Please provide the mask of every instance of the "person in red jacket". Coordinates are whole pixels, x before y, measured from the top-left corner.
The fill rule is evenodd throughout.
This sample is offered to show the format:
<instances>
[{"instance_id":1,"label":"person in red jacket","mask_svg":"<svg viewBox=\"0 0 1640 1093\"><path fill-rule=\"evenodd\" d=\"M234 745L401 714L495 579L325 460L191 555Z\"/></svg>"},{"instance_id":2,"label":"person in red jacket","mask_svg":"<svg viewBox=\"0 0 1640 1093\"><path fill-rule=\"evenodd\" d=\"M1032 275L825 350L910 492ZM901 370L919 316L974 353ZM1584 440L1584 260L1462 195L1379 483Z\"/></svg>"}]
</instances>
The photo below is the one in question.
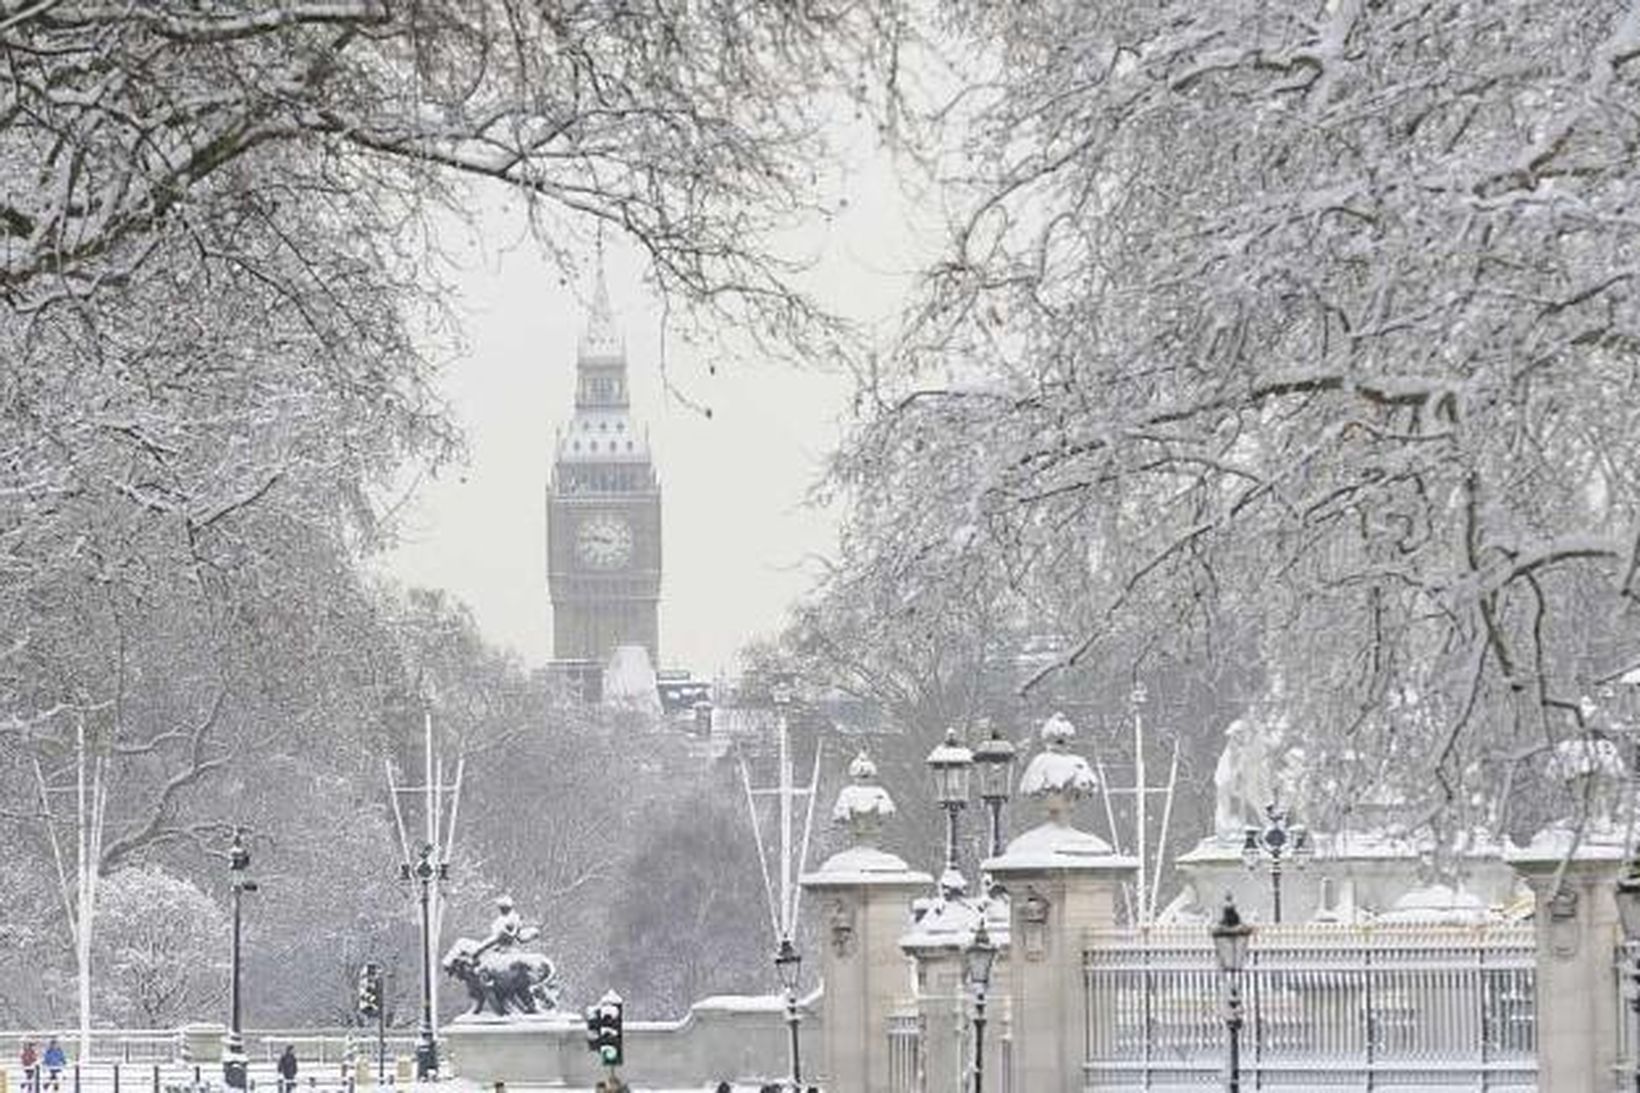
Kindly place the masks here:
<instances>
[{"instance_id":1,"label":"person in red jacket","mask_svg":"<svg viewBox=\"0 0 1640 1093\"><path fill-rule=\"evenodd\" d=\"M25 1040L22 1046L20 1060L25 1090L33 1091L38 1089L38 1072L39 1058L36 1043L32 1040Z\"/></svg>"}]
</instances>

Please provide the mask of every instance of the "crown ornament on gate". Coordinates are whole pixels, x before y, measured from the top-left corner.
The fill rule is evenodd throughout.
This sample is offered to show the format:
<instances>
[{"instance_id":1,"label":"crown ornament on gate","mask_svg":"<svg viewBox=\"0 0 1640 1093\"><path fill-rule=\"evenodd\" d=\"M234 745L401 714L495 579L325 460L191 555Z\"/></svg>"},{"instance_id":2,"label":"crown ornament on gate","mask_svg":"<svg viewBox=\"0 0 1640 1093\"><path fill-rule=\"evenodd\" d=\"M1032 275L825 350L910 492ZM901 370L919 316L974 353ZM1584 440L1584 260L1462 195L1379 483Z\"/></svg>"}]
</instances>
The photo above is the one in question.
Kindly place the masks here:
<instances>
[{"instance_id":1,"label":"crown ornament on gate","mask_svg":"<svg viewBox=\"0 0 1640 1093\"><path fill-rule=\"evenodd\" d=\"M877 845L884 818L894 815L896 808L887 790L876 782L877 767L863 748L851 762L848 768L850 782L840 790L832 812L832 821L848 825L855 846L873 847Z\"/></svg>"},{"instance_id":2,"label":"crown ornament on gate","mask_svg":"<svg viewBox=\"0 0 1640 1093\"><path fill-rule=\"evenodd\" d=\"M1044 803L1049 822L1061 826L1067 825L1069 812L1081 798L1091 795L1098 786L1098 781L1086 759L1069 751L1069 744L1077 732L1071 722L1057 711L1044 722L1039 735L1045 749L1030 760L1021 778L1019 787L1021 794L1040 800Z\"/></svg>"}]
</instances>

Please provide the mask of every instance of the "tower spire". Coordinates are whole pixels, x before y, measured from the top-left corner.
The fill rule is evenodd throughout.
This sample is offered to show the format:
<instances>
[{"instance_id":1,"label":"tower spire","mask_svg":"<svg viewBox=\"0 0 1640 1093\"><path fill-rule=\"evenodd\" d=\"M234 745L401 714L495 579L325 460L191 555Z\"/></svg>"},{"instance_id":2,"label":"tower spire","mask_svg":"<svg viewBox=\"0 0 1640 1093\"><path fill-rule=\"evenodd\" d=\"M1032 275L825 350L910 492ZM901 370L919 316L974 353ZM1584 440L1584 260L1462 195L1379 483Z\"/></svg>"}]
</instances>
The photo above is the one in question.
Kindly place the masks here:
<instances>
[{"instance_id":1,"label":"tower spire","mask_svg":"<svg viewBox=\"0 0 1640 1093\"><path fill-rule=\"evenodd\" d=\"M585 330L580 342L580 355L581 359L624 357L624 347L617 332L608 293L601 236L598 247L592 303Z\"/></svg>"}]
</instances>

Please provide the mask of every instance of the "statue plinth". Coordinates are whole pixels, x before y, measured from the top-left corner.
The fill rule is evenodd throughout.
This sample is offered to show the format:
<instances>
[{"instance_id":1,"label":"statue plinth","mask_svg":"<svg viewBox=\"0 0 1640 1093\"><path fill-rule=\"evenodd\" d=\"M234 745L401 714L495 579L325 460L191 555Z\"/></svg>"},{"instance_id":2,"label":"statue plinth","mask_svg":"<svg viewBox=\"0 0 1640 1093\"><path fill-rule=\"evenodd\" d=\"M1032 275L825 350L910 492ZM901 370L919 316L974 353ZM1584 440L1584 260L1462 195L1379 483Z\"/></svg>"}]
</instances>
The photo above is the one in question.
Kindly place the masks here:
<instances>
[{"instance_id":1,"label":"statue plinth","mask_svg":"<svg viewBox=\"0 0 1640 1093\"><path fill-rule=\"evenodd\" d=\"M1314 859L1301 868L1291 861L1283 862L1281 877L1284 922L1304 922L1319 918L1352 921L1392 910L1404 896L1426 884L1427 865L1435 849L1434 839L1385 829L1312 834ZM1195 893L1193 912L1204 916L1229 893L1249 920L1269 922L1273 895L1269 861L1262 856L1253 870L1242 862L1241 842L1210 836L1176 861ZM1459 853L1464 888L1494 908L1512 903L1516 885L1514 873L1504 860L1502 845L1477 835Z\"/></svg>"}]
</instances>

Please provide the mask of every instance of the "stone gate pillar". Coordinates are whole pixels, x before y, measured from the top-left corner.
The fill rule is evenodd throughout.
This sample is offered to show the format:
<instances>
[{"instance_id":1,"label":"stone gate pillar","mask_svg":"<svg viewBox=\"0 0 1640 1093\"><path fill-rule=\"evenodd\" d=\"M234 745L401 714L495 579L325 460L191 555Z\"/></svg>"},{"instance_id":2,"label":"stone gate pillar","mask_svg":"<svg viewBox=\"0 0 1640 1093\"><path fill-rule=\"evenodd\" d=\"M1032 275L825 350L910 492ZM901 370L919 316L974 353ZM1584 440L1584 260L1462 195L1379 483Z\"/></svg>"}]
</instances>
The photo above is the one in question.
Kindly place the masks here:
<instances>
[{"instance_id":1,"label":"stone gate pillar","mask_svg":"<svg viewBox=\"0 0 1640 1093\"><path fill-rule=\"evenodd\" d=\"M988 986L985 1061L987 1090L1007 1088L1002 1081L1002 1045L1007 1024L1010 937L1006 897L977 899L949 893L934 901L914 927L901 938L901 948L915 960L918 1010L923 1034L924 1090L965 1090L971 1082L974 1045L974 986L966 979L966 954L982 914L985 918L988 935L998 951Z\"/></svg>"},{"instance_id":2,"label":"stone gate pillar","mask_svg":"<svg viewBox=\"0 0 1640 1093\"><path fill-rule=\"evenodd\" d=\"M1574 850L1570 831L1551 829L1539 834L1526 848L1509 851L1507 859L1529 884L1535 897L1536 957L1535 1007L1539 1089L1561 1093L1590 1093L1610 1091L1618 1059L1619 1023L1623 1018L1615 962L1621 931L1613 892L1624 861L1623 842L1603 840L1598 832L1585 838Z\"/></svg>"},{"instance_id":3,"label":"stone gate pillar","mask_svg":"<svg viewBox=\"0 0 1640 1093\"><path fill-rule=\"evenodd\" d=\"M910 922L910 902L916 894L926 891L933 879L926 873L911 870L903 860L876 847L881 820L895 811L887 792L875 783L875 767L863 752L850 765L851 782L839 794L832 819L850 825L854 845L828 859L819 869L800 878L804 889L813 893L820 916L824 1071L827 1087L851 1093L891 1093L888 1016L915 996L910 961L900 949L899 941Z\"/></svg>"},{"instance_id":4,"label":"stone gate pillar","mask_svg":"<svg viewBox=\"0 0 1640 1093\"><path fill-rule=\"evenodd\" d=\"M1068 817L1075 800L1092 793L1097 783L1085 760L1066 751L1075 730L1058 714L1044 725L1041 734L1046 750L1033 758L1021 779L1020 792L1044 802L1048 820L1011 841L1002 855L985 861L983 868L1008 891L1010 902L1009 1001L1013 1037L1011 1086L1015 1090L1081 1090L1088 1018L1082 966L1085 935L1089 930L1115 927L1122 884L1135 876L1138 861L1116 853L1100 838L1072 827Z\"/></svg>"}]
</instances>

